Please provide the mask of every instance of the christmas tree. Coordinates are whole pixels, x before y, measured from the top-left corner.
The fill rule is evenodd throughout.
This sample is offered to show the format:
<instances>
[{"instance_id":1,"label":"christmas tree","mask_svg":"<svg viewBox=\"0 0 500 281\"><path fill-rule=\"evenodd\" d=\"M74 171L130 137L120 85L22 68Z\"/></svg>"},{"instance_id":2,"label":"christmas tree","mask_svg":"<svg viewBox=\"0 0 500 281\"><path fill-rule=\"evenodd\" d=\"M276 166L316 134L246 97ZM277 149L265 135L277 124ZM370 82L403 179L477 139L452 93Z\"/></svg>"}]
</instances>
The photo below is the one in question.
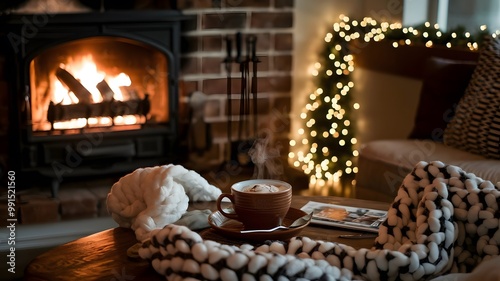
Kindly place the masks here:
<instances>
[{"instance_id":1,"label":"christmas tree","mask_svg":"<svg viewBox=\"0 0 500 281\"><path fill-rule=\"evenodd\" d=\"M379 23L375 20L368 17L361 21L351 20L348 16L340 15L340 21L332 25L332 30L325 35L324 39L325 43L312 72L316 88L309 94L307 103L300 117L304 125L298 131L300 140L291 140L290 145L305 148L296 153L290 152L290 158L294 159L294 166L299 167L311 177L311 183L322 182L353 182L357 170L356 159L358 155L356 134L355 111L361 106L352 99L352 91L354 85L351 74L354 70L354 63L353 48L372 41L390 40L394 48L404 45L420 44L430 48L438 45L448 48L456 47L465 48L476 51L489 31L483 25L475 38L461 27L443 33L437 25L432 25L427 22L417 27L403 27L398 23L390 24L386 22ZM500 34L498 31L490 35L494 37Z\"/></svg>"}]
</instances>

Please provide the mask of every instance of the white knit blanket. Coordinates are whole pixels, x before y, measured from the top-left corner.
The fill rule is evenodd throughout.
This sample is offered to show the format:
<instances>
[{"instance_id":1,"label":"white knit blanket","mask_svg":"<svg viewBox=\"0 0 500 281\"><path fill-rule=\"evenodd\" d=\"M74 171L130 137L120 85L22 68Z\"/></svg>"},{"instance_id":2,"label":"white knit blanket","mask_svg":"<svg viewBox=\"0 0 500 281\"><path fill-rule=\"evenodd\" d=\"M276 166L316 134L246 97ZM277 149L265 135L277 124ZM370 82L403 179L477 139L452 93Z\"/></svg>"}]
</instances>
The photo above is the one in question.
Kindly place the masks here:
<instances>
[{"instance_id":1,"label":"white knit blanket","mask_svg":"<svg viewBox=\"0 0 500 281\"><path fill-rule=\"evenodd\" d=\"M155 270L169 280L424 280L449 273L471 272L479 263L499 255L500 232L499 228L500 212L498 207L500 200L500 183L494 184L465 172L461 168L439 162L420 162L405 178L388 213L388 218L381 226L373 248L355 249L347 245L325 241L313 240L306 237L294 237L289 242L271 241L255 248L250 245L234 246L203 239L195 232L185 227L171 224L162 229L154 230L150 240L144 242L138 253L144 259L150 260Z\"/></svg>"}]
</instances>

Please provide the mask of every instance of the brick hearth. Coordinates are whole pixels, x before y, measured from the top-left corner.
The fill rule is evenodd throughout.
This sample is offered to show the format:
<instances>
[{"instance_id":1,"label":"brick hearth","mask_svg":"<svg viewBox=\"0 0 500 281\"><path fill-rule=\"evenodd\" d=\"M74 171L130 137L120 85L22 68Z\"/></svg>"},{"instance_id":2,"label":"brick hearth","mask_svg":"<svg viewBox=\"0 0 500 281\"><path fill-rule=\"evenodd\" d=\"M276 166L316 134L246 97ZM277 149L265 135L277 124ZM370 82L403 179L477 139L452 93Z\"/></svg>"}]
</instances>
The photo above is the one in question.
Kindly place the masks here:
<instances>
[{"instance_id":1,"label":"brick hearth","mask_svg":"<svg viewBox=\"0 0 500 281\"><path fill-rule=\"evenodd\" d=\"M53 199L49 188L45 186L36 187L26 190L19 190L17 193L17 218L19 224L28 225L82 219L102 217L109 217L106 207L106 197L112 185L116 180L113 178L104 178L104 179L80 181L75 181L63 182L57 197ZM2 204L0 212L2 216L0 225L4 226L7 222L7 204Z\"/></svg>"}]
</instances>

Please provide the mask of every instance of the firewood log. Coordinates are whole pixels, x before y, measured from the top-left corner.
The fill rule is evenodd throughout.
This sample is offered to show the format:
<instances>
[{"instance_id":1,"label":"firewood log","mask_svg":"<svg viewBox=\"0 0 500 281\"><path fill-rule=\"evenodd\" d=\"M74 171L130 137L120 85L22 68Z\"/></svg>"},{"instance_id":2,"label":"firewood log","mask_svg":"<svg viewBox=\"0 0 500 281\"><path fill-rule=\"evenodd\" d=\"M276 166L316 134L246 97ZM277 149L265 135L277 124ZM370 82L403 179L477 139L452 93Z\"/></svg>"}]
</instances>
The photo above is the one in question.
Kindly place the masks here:
<instances>
[{"instance_id":1,"label":"firewood log","mask_svg":"<svg viewBox=\"0 0 500 281\"><path fill-rule=\"evenodd\" d=\"M58 68L56 72L56 76L67 88L73 92L78 99L80 103L85 103L89 104L92 103L92 95L74 76L64 69L60 68Z\"/></svg>"},{"instance_id":2,"label":"firewood log","mask_svg":"<svg viewBox=\"0 0 500 281\"><path fill-rule=\"evenodd\" d=\"M99 91L100 92L103 99L103 101L109 101L113 100L114 93L107 82L104 79L96 85L96 87Z\"/></svg>"}]
</instances>

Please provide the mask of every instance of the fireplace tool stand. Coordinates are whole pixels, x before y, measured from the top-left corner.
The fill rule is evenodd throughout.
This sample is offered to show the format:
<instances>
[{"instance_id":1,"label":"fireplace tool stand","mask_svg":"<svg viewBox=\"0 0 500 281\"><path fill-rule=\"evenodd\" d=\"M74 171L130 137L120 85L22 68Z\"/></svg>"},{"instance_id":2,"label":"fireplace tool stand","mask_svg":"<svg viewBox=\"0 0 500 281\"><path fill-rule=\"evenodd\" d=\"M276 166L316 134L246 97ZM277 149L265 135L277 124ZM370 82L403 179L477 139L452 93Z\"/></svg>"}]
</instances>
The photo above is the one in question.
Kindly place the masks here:
<instances>
[{"instance_id":1,"label":"fireplace tool stand","mask_svg":"<svg viewBox=\"0 0 500 281\"><path fill-rule=\"evenodd\" d=\"M252 162L248 153L257 137L258 122L257 117L257 83L258 79L257 75L258 71L257 66L260 61L256 55L256 37L253 35L246 36L245 41L246 52L243 56L243 37L240 31L235 36L236 54L234 58L232 56L232 40L228 35L226 38L226 49L227 55L223 62L225 64L227 95L227 139L228 147L226 153L226 161L225 165L230 165L251 166ZM232 82L232 64L235 63L239 66L240 74L240 92L237 129L237 139L233 141Z\"/></svg>"}]
</instances>

